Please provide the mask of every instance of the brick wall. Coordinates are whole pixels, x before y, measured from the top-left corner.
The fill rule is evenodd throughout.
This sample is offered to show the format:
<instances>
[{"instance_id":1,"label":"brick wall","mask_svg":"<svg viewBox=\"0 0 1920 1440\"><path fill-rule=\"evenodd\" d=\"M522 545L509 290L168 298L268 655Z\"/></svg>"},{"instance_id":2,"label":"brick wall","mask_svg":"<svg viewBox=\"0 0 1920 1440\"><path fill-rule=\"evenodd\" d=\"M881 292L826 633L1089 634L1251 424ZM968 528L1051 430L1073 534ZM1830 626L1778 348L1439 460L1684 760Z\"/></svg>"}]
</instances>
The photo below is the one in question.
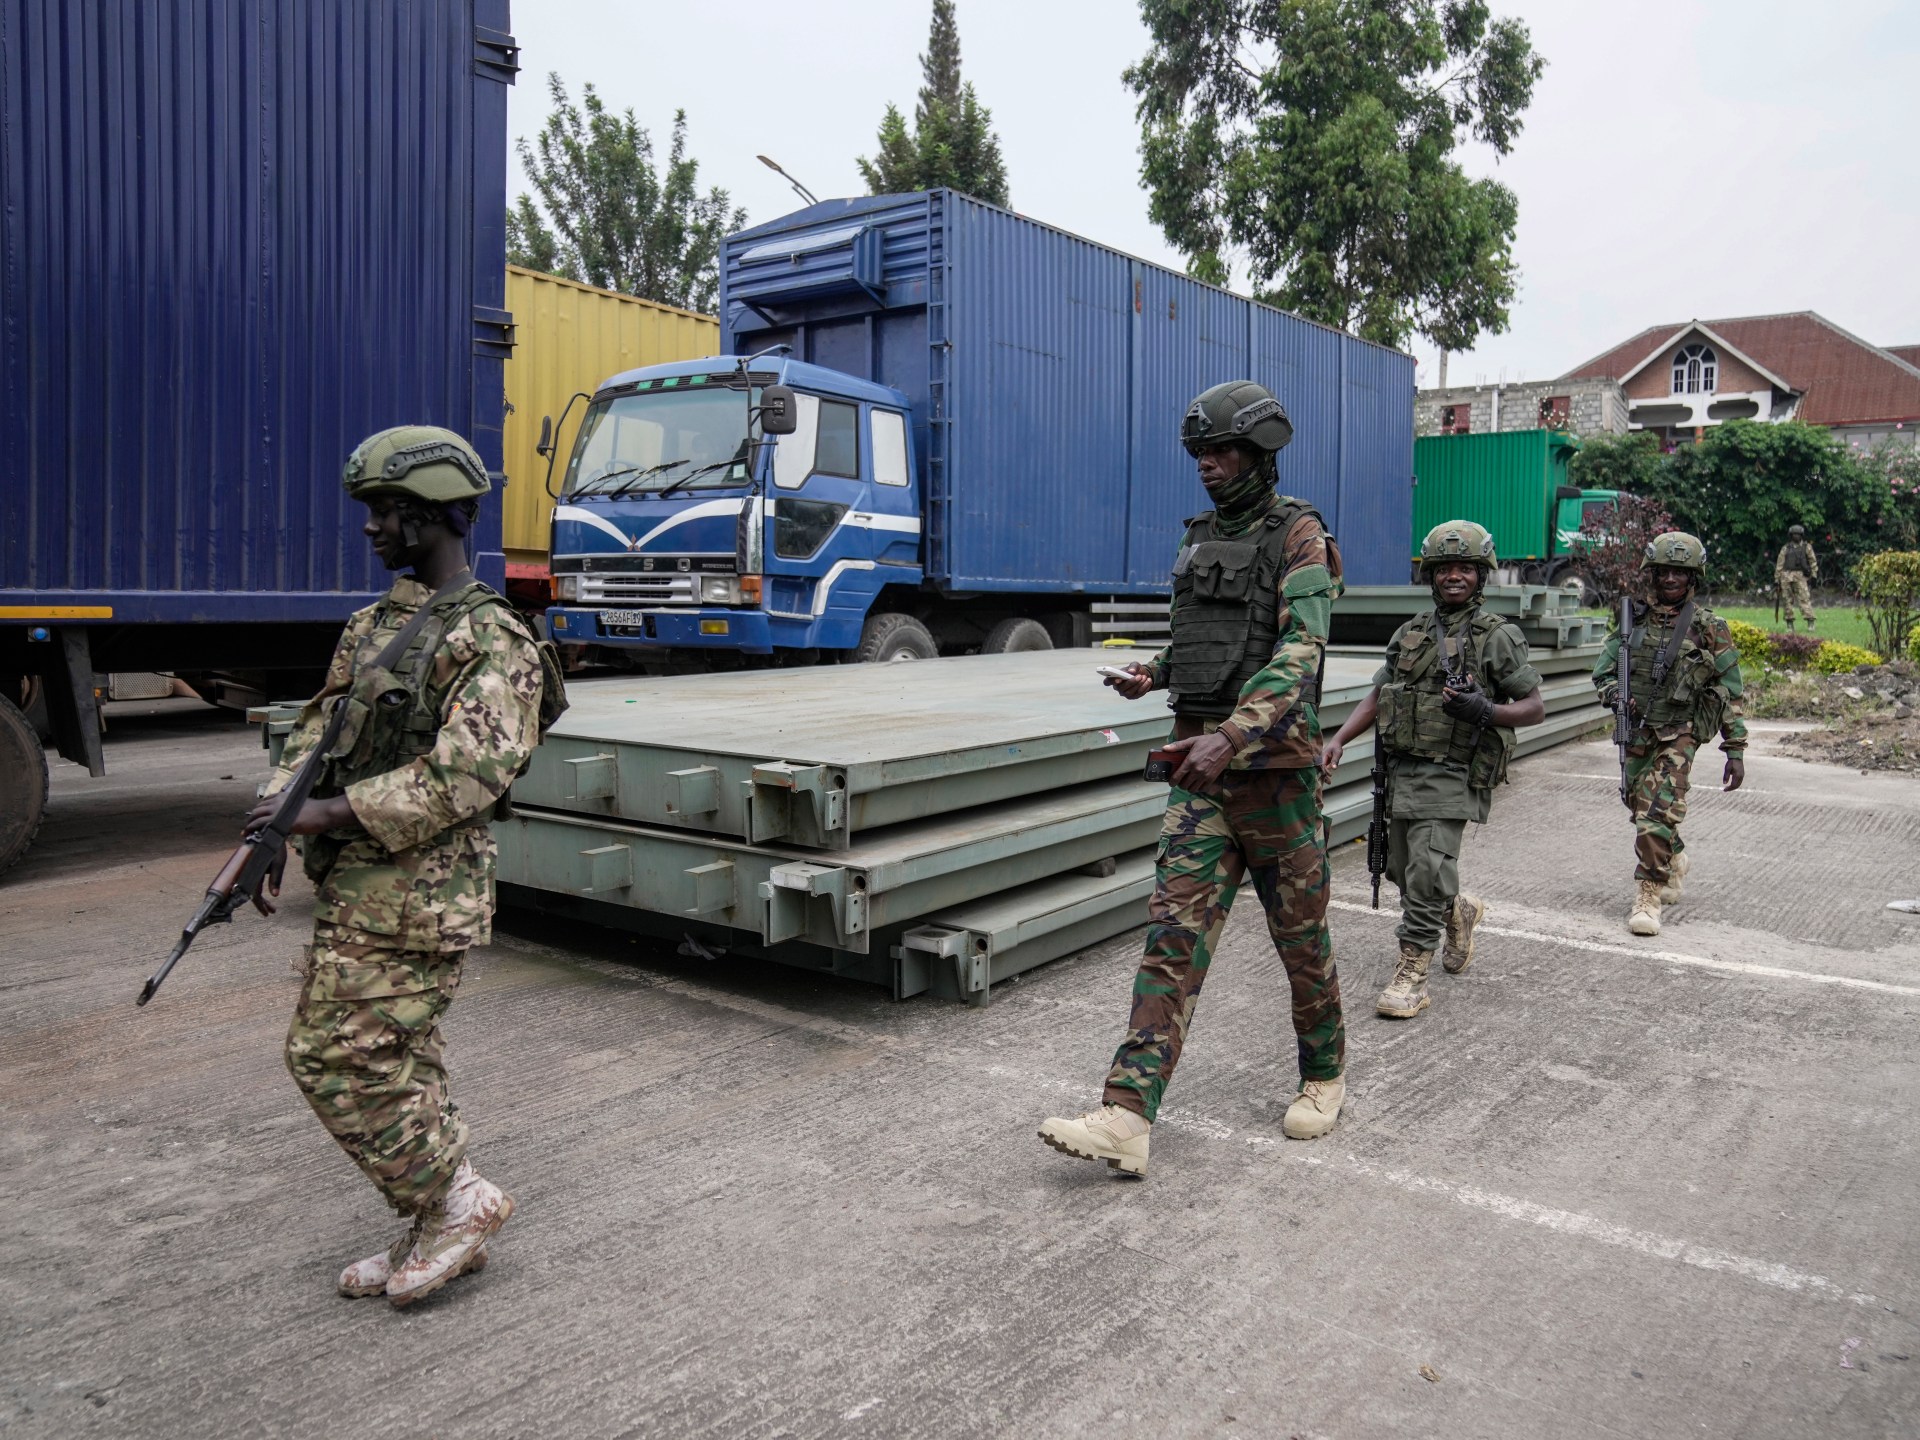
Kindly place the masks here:
<instances>
[{"instance_id":1,"label":"brick wall","mask_svg":"<svg viewBox=\"0 0 1920 1440\"><path fill-rule=\"evenodd\" d=\"M1494 395L1498 392L1499 417L1498 430L1504 432L1544 428L1541 410L1542 402L1559 396L1568 399L1568 430L1577 435L1626 432L1628 407L1618 384L1610 380L1562 380L1494 386L1462 386L1418 391L1416 398L1416 436L1443 434L1442 418L1447 407L1467 407L1472 434L1494 431Z\"/></svg>"}]
</instances>

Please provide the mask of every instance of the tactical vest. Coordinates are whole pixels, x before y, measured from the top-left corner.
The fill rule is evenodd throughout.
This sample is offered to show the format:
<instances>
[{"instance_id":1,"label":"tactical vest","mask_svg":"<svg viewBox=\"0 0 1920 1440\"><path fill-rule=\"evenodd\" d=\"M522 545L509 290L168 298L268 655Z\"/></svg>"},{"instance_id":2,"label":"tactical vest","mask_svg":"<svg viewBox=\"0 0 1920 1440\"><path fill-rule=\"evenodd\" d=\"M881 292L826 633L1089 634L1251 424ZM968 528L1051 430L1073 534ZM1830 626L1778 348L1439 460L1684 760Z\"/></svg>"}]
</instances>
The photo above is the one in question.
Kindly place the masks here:
<instances>
[{"instance_id":1,"label":"tactical vest","mask_svg":"<svg viewBox=\"0 0 1920 1440\"><path fill-rule=\"evenodd\" d=\"M1416 616L1402 633L1393 678L1379 687L1378 734L1388 751L1434 761L1466 771L1470 789L1489 789L1503 780L1515 741L1511 727L1487 726L1475 737L1475 726L1447 715L1442 707L1447 672L1465 669L1496 702L1483 670L1487 640L1506 620L1475 605L1449 632L1435 609Z\"/></svg>"},{"instance_id":2,"label":"tactical vest","mask_svg":"<svg viewBox=\"0 0 1920 1440\"><path fill-rule=\"evenodd\" d=\"M1783 549L1780 568L1785 573L1798 572L1804 574L1811 574L1812 568L1811 554L1808 546L1803 542L1789 542Z\"/></svg>"},{"instance_id":3,"label":"tactical vest","mask_svg":"<svg viewBox=\"0 0 1920 1440\"><path fill-rule=\"evenodd\" d=\"M397 769L434 750L442 724L442 715L459 675L456 669L445 682L435 682L432 658L462 618L495 604L519 627L518 617L506 600L484 583L475 581L440 601L390 670L372 664L381 647L369 635L354 658L355 671L345 699L347 717L313 792L315 799L342 795L352 783ZM522 635L539 648L544 678L539 725L542 734L567 707L559 658L550 643L534 640L521 627ZM305 848L306 873L317 883L323 880L346 842L316 835ZM493 806L425 843L440 844L455 830L485 825L512 812L504 793Z\"/></svg>"},{"instance_id":4,"label":"tactical vest","mask_svg":"<svg viewBox=\"0 0 1920 1440\"><path fill-rule=\"evenodd\" d=\"M1278 617L1286 535L1301 515L1318 513L1301 501L1278 501L1253 531L1232 539L1217 538L1212 510L1190 519L1174 566L1169 677L1170 707L1179 715L1223 719L1233 713L1246 682L1271 663L1279 637ZM1318 701L1312 681L1302 686L1300 698L1305 704Z\"/></svg>"},{"instance_id":5,"label":"tactical vest","mask_svg":"<svg viewBox=\"0 0 1920 1440\"><path fill-rule=\"evenodd\" d=\"M1690 726L1696 740L1703 743L1718 732L1725 701L1715 685L1719 675L1716 659L1700 638L1711 634L1714 617L1709 609L1695 605L1688 633L1680 644L1663 683L1656 682L1656 664L1672 638L1678 610L1657 618L1651 606L1635 605L1635 625L1629 651L1631 695L1638 704L1640 715L1639 725L1656 731Z\"/></svg>"}]
</instances>

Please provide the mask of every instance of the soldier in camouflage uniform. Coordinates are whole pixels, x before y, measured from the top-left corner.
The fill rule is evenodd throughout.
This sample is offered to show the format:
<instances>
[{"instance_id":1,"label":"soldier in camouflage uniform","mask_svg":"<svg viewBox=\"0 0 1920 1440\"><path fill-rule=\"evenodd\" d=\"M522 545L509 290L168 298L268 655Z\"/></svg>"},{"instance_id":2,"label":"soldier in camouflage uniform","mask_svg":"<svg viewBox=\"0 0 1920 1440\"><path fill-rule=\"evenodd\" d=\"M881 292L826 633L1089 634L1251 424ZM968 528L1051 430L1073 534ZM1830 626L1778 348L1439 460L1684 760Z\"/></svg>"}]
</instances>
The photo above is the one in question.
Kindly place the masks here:
<instances>
[{"instance_id":1,"label":"soldier in camouflage uniform","mask_svg":"<svg viewBox=\"0 0 1920 1440\"><path fill-rule=\"evenodd\" d=\"M1690 772L1698 747L1718 734L1726 757L1722 789L1732 792L1743 783L1747 734L1740 707L1743 684L1737 653L1727 623L1693 599L1707 562L1704 546L1694 535L1667 531L1647 545L1641 567L1649 585L1647 599L1633 603L1629 658L1629 701L1633 727L1624 765L1623 796L1636 827L1636 896L1627 925L1631 933L1645 937L1660 934L1662 905L1676 903L1690 865L1678 831L1686 813ZM1610 709L1617 705L1617 664L1623 639L1617 612L1591 678Z\"/></svg>"},{"instance_id":2,"label":"soldier in camouflage uniform","mask_svg":"<svg viewBox=\"0 0 1920 1440\"><path fill-rule=\"evenodd\" d=\"M1108 683L1130 698L1168 689L1179 761L1161 836L1145 957L1135 979L1130 1026L1107 1077L1103 1106L1079 1118L1046 1120L1039 1135L1054 1148L1137 1175L1145 1173L1150 1128L1179 1057L1209 963L1239 884L1250 881L1266 913L1270 935L1288 974L1301 1084L1282 1122L1287 1136L1308 1140L1331 1130L1343 1101L1344 1027L1326 914L1328 885L1319 772L1318 686L1333 601L1342 590L1339 550L1310 505L1276 494L1275 454L1291 439L1292 426L1278 400L1251 381L1215 385L1196 399L1183 421L1182 439L1216 508L1190 520L1174 564L1170 643L1153 660Z\"/></svg>"},{"instance_id":3,"label":"soldier in camouflage uniform","mask_svg":"<svg viewBox=\"0 0 1920 1440\"><path fill-rule=\"evenodd\" d=\"M1474 521L1452 520L1433 527L1421 545L1422 571L1432 590L1436 606L1403 624L1391 639L1371 692L1324 747L1322 765L1330 778L1347 743L1376 723L1388 771L1389 827L1388 877L1402 892L1398 966L1376 1005L1380 1015L1411 1019L1429 1007L1428 969L1445 933L1444 970L1463 973L1473 958L1475 929L1487 912L1487 902L1459 890L1458 863L1466 824L1488 820L1494 786L1504 777L1516 727L1537 724L1545 718L1539 675L1529 661L1527 644L1518 627L1481 607L1482 588L1497 562L1493 537Z\"/></svg>"},{"instance_id":4,"label":"soldier in camouflage uniform","mask_svg":"<svg viewBox=\"0 0 1920 1440\"><path fill-rule=\"evenodd\" d=\"M1789 527L1789 539L1777 555L1775 575L1777 592L1780 596L1788 632L1793 633L1796 608L1800 611L1810 632L1816 628L1815 613L1811 605L1811 585L1819 579L1817 557L1811 545L1806 542L1804 527L1796 524Z\"/></svg>"},{"instance_id":5,"label":"soldier in camouflage uniform","mask_svg":"<svg viewBox=\"0 0 1920 1440\"><path fill-rule=\"evenodd\" d=\"M304 984L286 1042L287 1066L318 1117L411 1228L391 1247L348 1266L339 1279L340 1293L407 1303L486 1263L486 1241L512 1213L512 1199L475 1173L467 1157L469 1133L450 1095L440 1026L456 993L466 950L489 939L496 850L487 822L539 739L543 697L554 699L535 637L503 599L467 573L464 538L490 482L478 456L460 436L434 427L408 426L380 432L357 447L344 469L347 492L370 509L365 532L389 570L412 566L383 599L349 619L322 690L304 709L266 794L284 787L319 738L333 703L349 705L347 724L295 826L318 898ZM390 671L373 664L390 640L428 603L432 612ZM249 830L265 824L275 805L264 799L249 819Z\"/></svg>"}]
</instances>

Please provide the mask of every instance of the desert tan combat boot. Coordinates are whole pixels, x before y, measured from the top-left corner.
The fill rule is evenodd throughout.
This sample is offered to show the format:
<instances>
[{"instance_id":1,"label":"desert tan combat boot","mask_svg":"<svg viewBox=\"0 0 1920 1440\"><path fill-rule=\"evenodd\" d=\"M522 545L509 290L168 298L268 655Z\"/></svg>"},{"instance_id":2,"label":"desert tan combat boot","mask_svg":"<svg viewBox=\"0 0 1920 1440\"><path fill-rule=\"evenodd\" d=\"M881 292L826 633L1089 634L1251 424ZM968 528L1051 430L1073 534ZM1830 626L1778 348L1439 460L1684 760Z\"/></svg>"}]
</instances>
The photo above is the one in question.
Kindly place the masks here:
<instances>
[{"instance_id":1,"label":"desert tan combat boot","mask_svg":"<svg viewBox=\"0 0 1920 1440\"><path fill-rule=\"evenodd\" d=\"M1334 1127L1344 1100L1344 1076L1323 1080L1303 1080L1300 1091L1283 1116L1283 1133L1289 1138L1301 1140L1315 1139L1327 1133Z\"/></svg>"},{"instance_id":2,"label":"desert tan combat boot","mask_svg":"<svg viewBox=\"0 0 1920 1440\"><path fill-rule=\"evenodd\" d=\"M1475 930L1489 909L1485 901L1463 892L1456 896L1447 918L1445 944L1443 954L1443 967L1450 974L1463 973L1473 960Z\"/></svg>"},{"instance_id":3,"label":"desert tan combat boot","mask_svg":"<svg viewBox=\"0 0 1920 1440\"><path fill-rule=\"evenodd\" d=\"M398 1239L386 1250L354 1262L341 1271L338 1281L339 1294L351 1298L367 1298L385 1294L393 1271L403 1264L419 1233L420 1226L417 1222L414 1227ZM483 1245L467 1267L467 1273L475 1273L485 1268L487 1255Z\"/></svg>"},{"instance_id":4,"label":"desert tan combat boot","mask_svg":"<svg viewBox=\"0 0 1920 1440\"><path fill-rule=\"evenodd\" d=\"M424 1219L421 1229L403 1263L393 1270L384 1293L397 1308L428 1295L469 1270L479 1268L487 1239L510 1218L514 1208L513 1200L496 1186L480 1177L464 1159L458 1168L438 1210Z\"/></svg>"},{"instance_id":5,"label":"desert tan combat boot","mask_svg":"<svg viewBox=\"0 0 1920 1440\"><path fill-rule=\"evenodd\" d=\"M1038 1129L1039 1138L1054 1149L1079 1158L1106 1161L1109 1167L1131 1175L1144 1176L1147 1168L1151 1124L1141 1116L1123 1107L1108 1104L1077 1118L1050 1118Z\"/></svg>"},{"instance_id":6,"label":"desert tan combat boot","mask_svg":"<svg viewBox=\"0 0 1920 1440\"><path fill-rule=\"evenodd\" d=\"M1662 882L1642 880L1637 882L1637 896L1628 921L1629 932L1637 936L1653 936L1661 933Z\"/></svg>"},{"instance_id":7,"label":"desert tan combat boot","mask_svg":"<svg viewBox=\"0 0 1920 1440\"><path fill-rule=\"evenodd\" d=\"M1413 1018L1430 1005L1427 982L1433 951L1420 949L1418 945L1409 941L1401 941L1399 961L1393 979L1377 999L1377 1010L1380 1015L1395 1018Z\"/></svg>"},{"instance_id":8,"label":"desert tan combat boot","mask_svg":"<svg viewBox=\"0 0 1920 1440\"><path fill-rule=\"evenodd\" d=\"M1682 882L1691 867L1687 853L1683 851L1674 856L1670 866L1669 876L1660 896L1663 905L1671 905L1678 902L1682 894Z\"/></svg>"}]
</instances>

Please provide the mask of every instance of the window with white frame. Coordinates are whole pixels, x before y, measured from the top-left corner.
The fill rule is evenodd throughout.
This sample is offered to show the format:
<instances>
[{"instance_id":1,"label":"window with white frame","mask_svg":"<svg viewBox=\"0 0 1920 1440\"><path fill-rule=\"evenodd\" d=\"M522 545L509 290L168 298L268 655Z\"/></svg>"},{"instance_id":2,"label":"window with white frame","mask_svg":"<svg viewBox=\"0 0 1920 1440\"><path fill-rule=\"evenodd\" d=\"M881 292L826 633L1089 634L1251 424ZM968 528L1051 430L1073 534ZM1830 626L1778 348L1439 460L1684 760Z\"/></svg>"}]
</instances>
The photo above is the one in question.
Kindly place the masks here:
<instances>
[{"instance_id":1,"label":"window with white frame","mask_svg":"<svg viewBox=\"0 0 1920 1440\"><path fill-rule=\"evenodd\" d=\"M1674 357L1672 371L1672 394L1715 393L1717 377L1717 357L1711 347L1696 343L1682 348Z\"/></svg>"}]
</instances>

